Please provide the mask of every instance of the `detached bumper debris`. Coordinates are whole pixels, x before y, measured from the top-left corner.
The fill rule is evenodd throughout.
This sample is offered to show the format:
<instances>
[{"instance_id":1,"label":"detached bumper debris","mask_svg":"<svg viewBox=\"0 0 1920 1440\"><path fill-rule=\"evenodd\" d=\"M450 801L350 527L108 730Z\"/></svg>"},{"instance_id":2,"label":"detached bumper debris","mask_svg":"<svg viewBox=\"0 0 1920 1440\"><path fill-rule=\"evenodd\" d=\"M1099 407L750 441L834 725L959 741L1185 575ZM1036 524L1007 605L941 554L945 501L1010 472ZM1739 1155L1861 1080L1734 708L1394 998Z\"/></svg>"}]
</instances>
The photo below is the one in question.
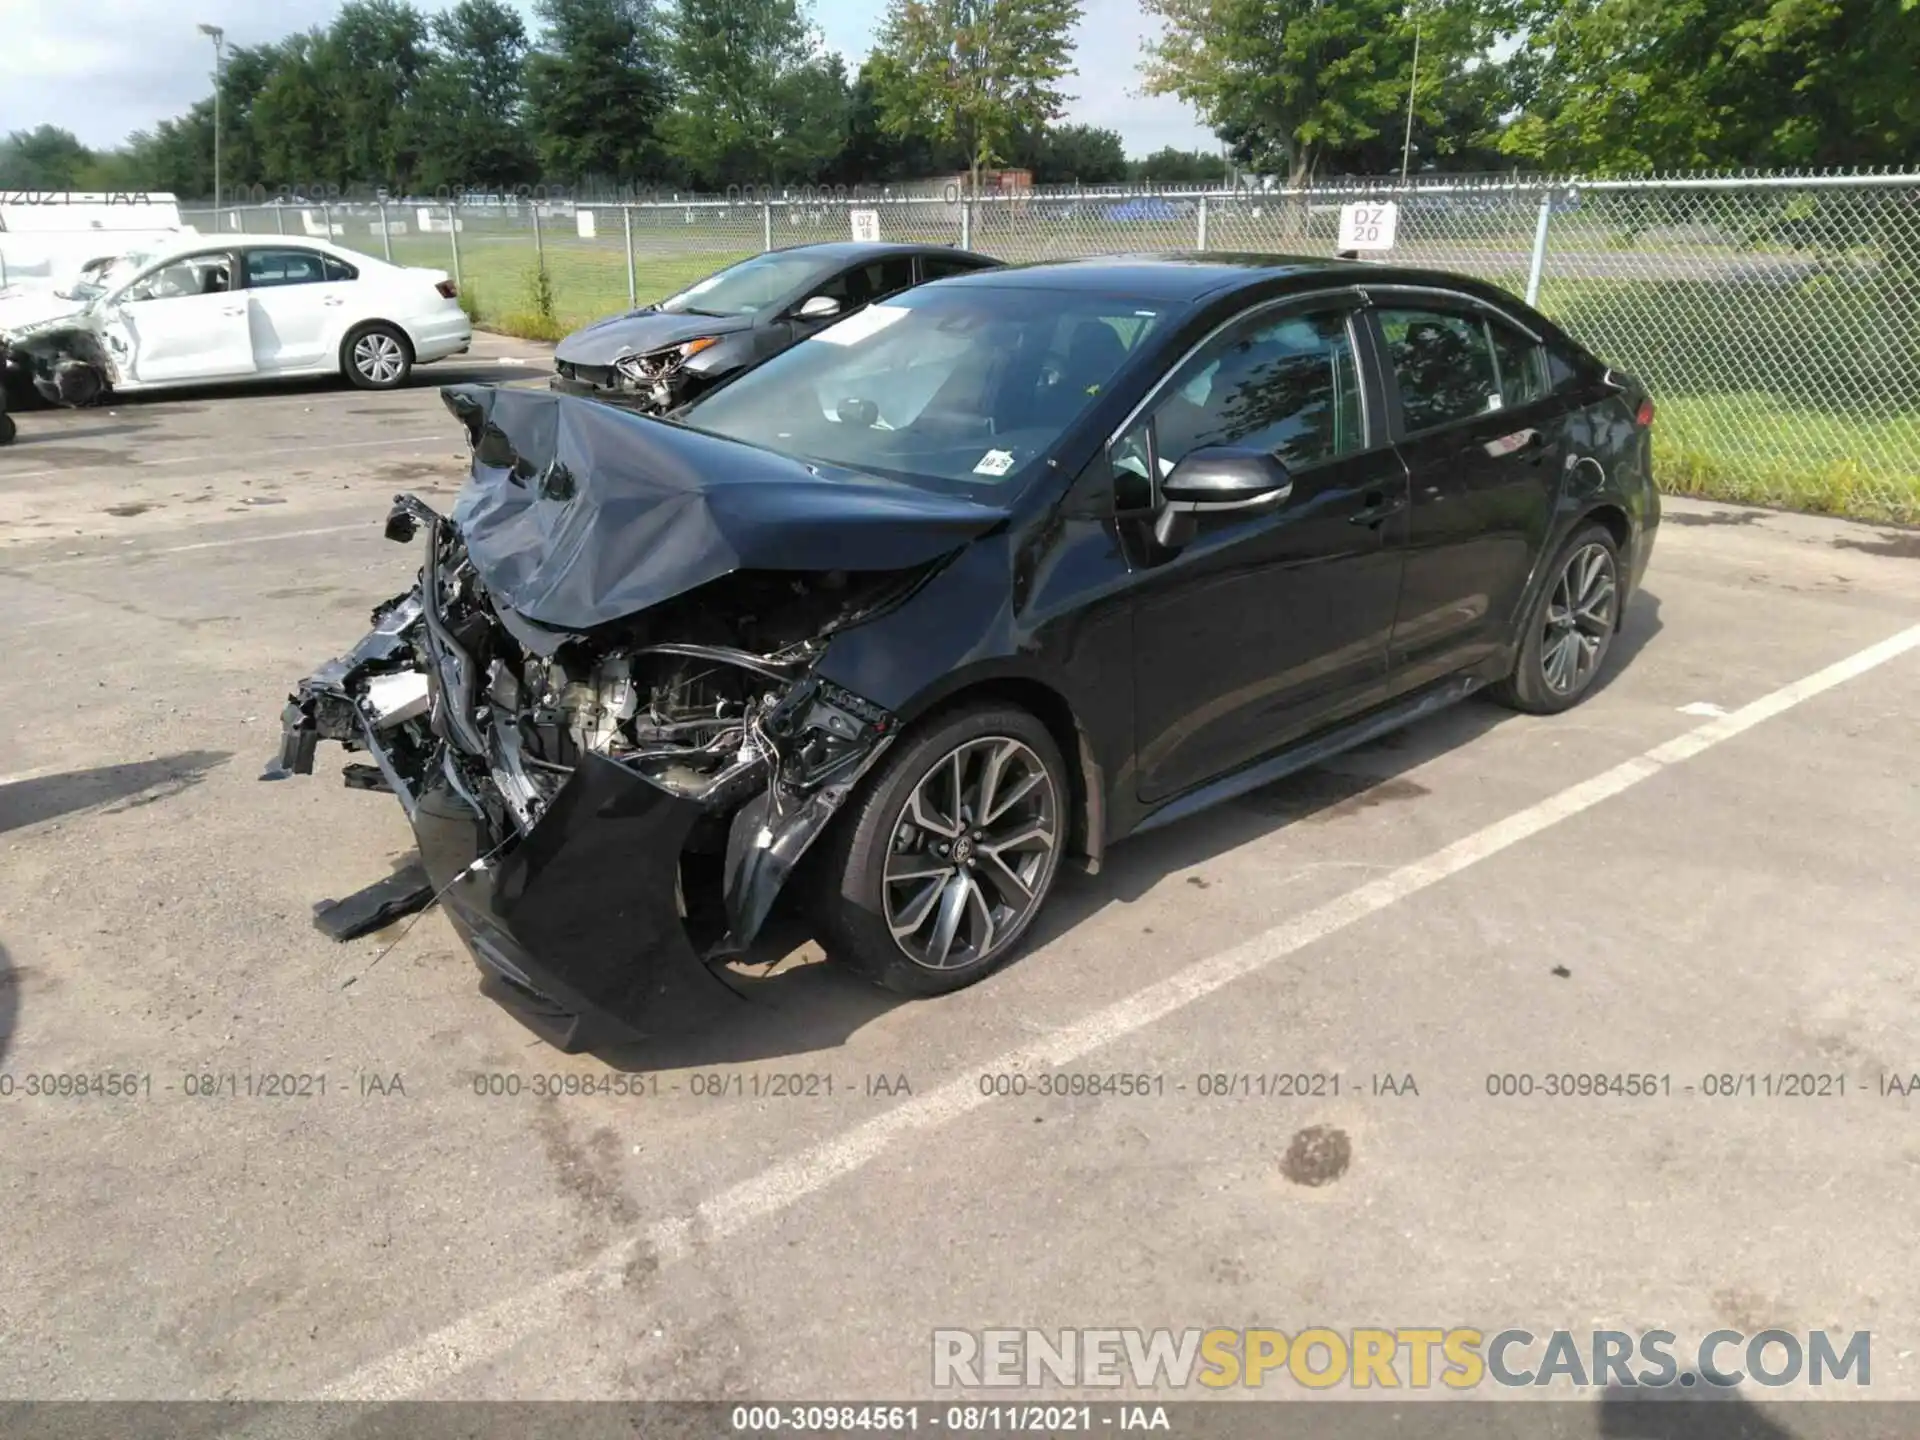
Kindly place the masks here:
<instances>
[{"instance_id":1,"label":"detached bumper debris","mask_svg":"<svg viewBox=\"0 0 1920 1440\"><path fill-rule=\"evenodd\" d=\"M422 865L317 911L317 926L347 940L438 898L498 998L545 1038L567 1050L708 1026L741 1002L716 968L750 945L800 859L895 736L894 715L812 673L834 633L879 613L914 591L966 530L992 523L995 512L941 500L896 506L895 525L861 540L816 501L811 514L751 515L743 502L789 489L750 486L721 502L690 483L687 456L667 453L659 424L567 397L457 387L445 393L474 441L473 479L450 517L401 495L387 519L390 540L425 543L417 586L374 610L372 630L349 652L299 683L284 711L281 751L263 779L311 773L321 740L371 760L346 767L349 787L391 791L411 821ZM832 558L839 566L777 571L754 562L783 550L799 563Z\"/></svg>"},{"instance_id":2,"label":"detached bumper debris","mask_svg":"<svg viewBox=\"0 0 1920 1440\"><path fill-rule=\"evenodd\" d=\"M424 910L434 900L434 887L424 867L416 863L404 867L387 878L343 899L319 902L314 908L314 925L337 942L350 941L385 927L397 920Z\"/></svg>"}]
</instances>

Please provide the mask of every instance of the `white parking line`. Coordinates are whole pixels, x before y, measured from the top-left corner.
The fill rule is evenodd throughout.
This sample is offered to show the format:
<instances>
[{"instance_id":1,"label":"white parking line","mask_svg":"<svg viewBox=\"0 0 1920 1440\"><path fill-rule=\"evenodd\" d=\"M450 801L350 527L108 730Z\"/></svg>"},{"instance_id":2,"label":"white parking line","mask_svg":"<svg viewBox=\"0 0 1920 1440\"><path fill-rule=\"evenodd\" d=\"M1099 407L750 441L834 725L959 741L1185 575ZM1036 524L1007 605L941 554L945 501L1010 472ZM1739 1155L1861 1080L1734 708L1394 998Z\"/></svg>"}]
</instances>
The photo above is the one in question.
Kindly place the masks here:
<instances>
[{"instance_id":1,"label":"white parking line","mask_svg":"<svg viewBox=\"0 0 1920 1440\"><path fill-rule=\"evenodd\" d=\"M23 569L4 564L4 552L0 552L0 573L26 573L45 569L98 563L104 561L125 562L151 556L160 556L326 535L371 531L375 522L368 520L355 523L265 534L232 537L173 546L129 551L125 549L49 560Z\"/></svg>"},{"instance_id":2,"label":"white parking line","mask_svg":"<svg viewBox=\"0 0 1920 1440\"><path fill-rule=\"evenodd\" d=\"M581 1291L618 1286L630 1261L646 1255L662 1266L687 1255L694 1245L721 1242L852 1174L897 1142L993 1103L978 1088L972 1073L1060 1067L1114 1042L1576 815L1797 705L1920 646L1920 624L1538 802L1226 951L1202 960L1029 1045L984 1062L965 1075L792 1156L712 1197L687 1214L664 1218L584 1264L463 1317L326 1385L315 1398L342 1401L389 1400L421 1395L440 1380L485 1362L544 1330L578 1316L573 1301Z\"/></svg>"},{"instance_id":3,"label":"white parking line","mask_svg":"<svg viewBox=\"0 0 1920 1440\"><path fill-rule=\"evenodd\" d=\"M449 437L442 434L294 447L264 451L257 454L172 456L139 461L125 460L30 471L0 470L0 480L12 480L69 474L98 469L142 469L188 463L228 462L238 459L255 462L272 460L281 456L318 453L341 450L447 442Z\"/></svg>"}]
</instances>

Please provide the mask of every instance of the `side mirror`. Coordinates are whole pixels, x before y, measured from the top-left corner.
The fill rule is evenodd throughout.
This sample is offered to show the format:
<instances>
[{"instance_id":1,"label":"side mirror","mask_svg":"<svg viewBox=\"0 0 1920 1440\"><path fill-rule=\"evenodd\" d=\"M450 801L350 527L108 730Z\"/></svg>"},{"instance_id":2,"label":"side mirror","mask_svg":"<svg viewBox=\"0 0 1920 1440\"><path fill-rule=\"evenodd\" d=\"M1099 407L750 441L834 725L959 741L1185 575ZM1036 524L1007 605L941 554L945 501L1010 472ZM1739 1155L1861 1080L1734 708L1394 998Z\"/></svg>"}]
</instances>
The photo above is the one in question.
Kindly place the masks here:
<instances>
[{"instance_id":1,"label":"side mirror","mask_svg":"<svg viewBox=\"0 0 1920 1440\"><path fill-rule=\"evenodd\" d=\"M1155 524L1155 539L1163 546L1176 549L1192 540L1198 514L1243 511L1281 505L1291 493L1292 481L1284 465L1269 452L1221 446L1198 449L1185 456L1161 482L1161 508Z\"/></svg>"},{"instance_id":2,"label":"side mirror","mask_svg":"<svg viewBox=\"0 0 1920 1440\"><path fill-rule=\"evenodd\" d=\"M830 296L816 295L806 300L797 313L799 319L806 320L828 319L839 314L842 307L840 301Z\"/></svg>"}]
</instances>

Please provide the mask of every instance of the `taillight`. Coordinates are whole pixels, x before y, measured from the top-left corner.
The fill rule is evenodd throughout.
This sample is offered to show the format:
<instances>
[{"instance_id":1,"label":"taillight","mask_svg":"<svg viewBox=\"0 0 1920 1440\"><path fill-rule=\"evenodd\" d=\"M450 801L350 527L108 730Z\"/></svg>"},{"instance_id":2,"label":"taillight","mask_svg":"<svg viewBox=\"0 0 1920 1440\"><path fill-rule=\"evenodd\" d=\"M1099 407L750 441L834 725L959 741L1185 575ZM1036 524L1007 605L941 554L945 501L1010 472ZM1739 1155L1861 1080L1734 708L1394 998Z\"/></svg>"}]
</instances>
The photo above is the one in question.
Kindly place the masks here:
<instances>
[{"instance_id":1,"label":"taillight","mask_svg":"<svg viewBox=\"0 0 1920 1440\"><path fill-rule=\"evenodd\" d=\"M450 300L457 299L458 295L457 285L452 280L445 280L436 283L435 288L442 298Z\"/></svg>"},{"instance_id":2,"label":"taillight","mask_svg":"<svg viewBox=\"0 0 1920 1440\"><path fill-rule=\"evenodd\" d=\"M1643 399L1635 415L1635 424L1642 428L1647 428L1651 426L1654 420L1655 408L1651 399Z\"/></svg>"}]
</instances>

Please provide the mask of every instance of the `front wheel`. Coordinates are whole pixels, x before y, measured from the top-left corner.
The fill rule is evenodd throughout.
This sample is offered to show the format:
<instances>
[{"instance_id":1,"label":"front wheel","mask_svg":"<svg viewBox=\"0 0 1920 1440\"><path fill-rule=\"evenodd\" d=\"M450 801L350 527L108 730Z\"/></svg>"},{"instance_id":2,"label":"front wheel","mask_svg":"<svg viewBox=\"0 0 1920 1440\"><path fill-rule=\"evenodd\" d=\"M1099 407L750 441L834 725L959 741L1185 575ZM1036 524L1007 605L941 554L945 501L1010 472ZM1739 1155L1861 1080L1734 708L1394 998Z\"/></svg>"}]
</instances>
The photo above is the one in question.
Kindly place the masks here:
<instances>
[{"instance_id":1,"label":"front wheel","mask_svg":"<svg viewBox=\"0 0 1920 1440\"><path fill-rule=\"evenodd\" d=\"M343 339L341 351L342 370L349 382L358 388L377 390L394 389L406 382L413 364L413 351L407 336L397 328L385 322L373 322L355 328Z\"/></svg>"},{"instance_id":2,"label":"front wheel","mask_svg":"<svg viewBox=\"0 0 1920 1440\"><path fill-rule=\"evenodd\" d=\"M1602 526L1592 524L1576 532L1554 558L1549 581L1527 618L1514 671L1492 689L1493 697L1512 708L1532 714L1553 714L1570 708L1588 695L1605 661L1618 626L1620 597L1618 552L1611 534Z\"/></svg>"},{"instance_id":3,"label":"front wheel","mask_svg":"<svg viewBox=\"0 0 1920 1440\"><path fill-rule=\"evenodd\" d=\"M828 837L820 873L817 920L829 955L886 988L915 997L948 993L980 980L1009 959L1052 889L1066 835L1070 789L1061 755L1046 727L1026 711L989 703L957 709L901 743Z\"/></svg>"}]
</instances>

